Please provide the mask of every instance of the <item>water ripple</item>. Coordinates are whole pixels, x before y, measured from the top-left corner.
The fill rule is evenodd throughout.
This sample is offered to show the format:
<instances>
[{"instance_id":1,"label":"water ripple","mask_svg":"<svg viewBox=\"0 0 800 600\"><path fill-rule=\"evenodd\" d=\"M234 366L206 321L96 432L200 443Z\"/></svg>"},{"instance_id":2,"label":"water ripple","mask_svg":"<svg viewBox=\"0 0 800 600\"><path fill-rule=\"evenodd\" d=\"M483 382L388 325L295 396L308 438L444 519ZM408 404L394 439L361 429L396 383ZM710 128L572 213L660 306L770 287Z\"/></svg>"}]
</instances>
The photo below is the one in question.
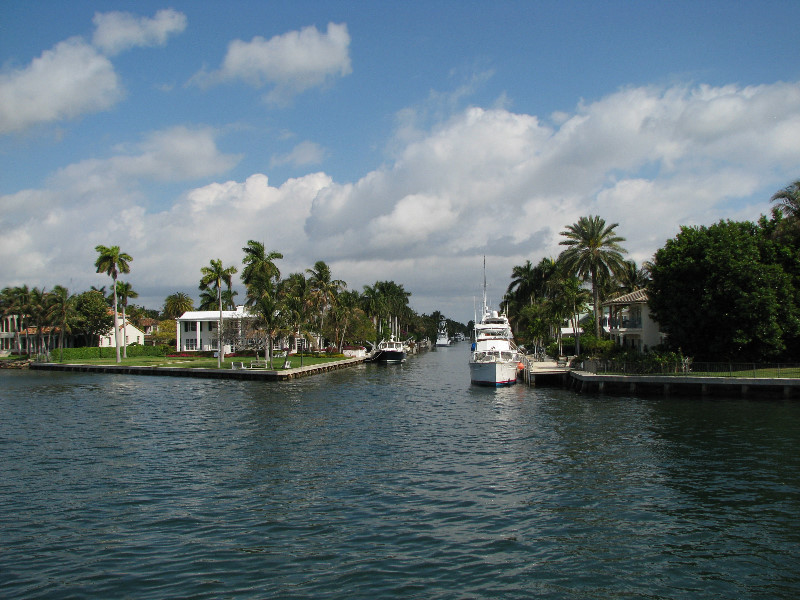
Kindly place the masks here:
<instances>
[{"instance_id":1,"label":"water ripple","mask_svg":"<svg viewBox=\"0 0 800 600\"><path fill-rule=\"evenodd\" d=\"M465 349L454 346L387 368L375 364L283 384L34 373L0 374L0 596L7 598L531 598L796 598L800 592L800 456L800 403L584 397L563 390L516 387L493 390L469 386Z\"/></svg>"}]
</instances>

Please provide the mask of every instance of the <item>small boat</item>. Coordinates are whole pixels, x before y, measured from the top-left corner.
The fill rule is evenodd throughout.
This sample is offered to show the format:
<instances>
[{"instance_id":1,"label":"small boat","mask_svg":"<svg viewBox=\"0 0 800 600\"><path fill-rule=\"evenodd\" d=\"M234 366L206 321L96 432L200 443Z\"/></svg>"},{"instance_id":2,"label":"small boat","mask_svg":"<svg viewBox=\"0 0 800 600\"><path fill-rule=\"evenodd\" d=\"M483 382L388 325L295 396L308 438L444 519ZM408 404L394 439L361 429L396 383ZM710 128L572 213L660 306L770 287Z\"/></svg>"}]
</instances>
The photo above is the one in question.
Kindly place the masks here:
<instances>
[{"instance_id":1,"label":"small boat","mask_svg":"<svg viewBox=\"0 0 800 600\"><path fill-rule=\"evenodd\" d=\"M439 324L439 328L437 334L436 345L437 347L448 346L451 344L448 334L447 329L447 325L446 320L442 318Z\"/></svg>"},{"instance_id":2,"label":"small boat","mask_svg":"<svg viewBox=\"0 0 800 600\"><path fill-rule=\"evenodd\" d=\"M406 360L406 352L404 343L395 339L392 335L389 340L382 340L372 352L366 358L366 362L389 363L400 363Z\"/></svg>"}]
</instances>

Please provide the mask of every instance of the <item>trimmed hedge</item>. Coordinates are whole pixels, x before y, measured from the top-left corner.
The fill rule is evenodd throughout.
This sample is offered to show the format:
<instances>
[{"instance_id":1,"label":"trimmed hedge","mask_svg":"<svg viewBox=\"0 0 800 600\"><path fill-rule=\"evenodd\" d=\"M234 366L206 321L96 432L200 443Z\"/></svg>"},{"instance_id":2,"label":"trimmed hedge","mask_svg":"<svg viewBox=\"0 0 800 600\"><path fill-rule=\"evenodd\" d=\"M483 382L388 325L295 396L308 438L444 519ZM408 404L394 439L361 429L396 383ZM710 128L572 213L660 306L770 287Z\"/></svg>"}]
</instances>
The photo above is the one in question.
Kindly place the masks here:
<instances>
[{"instance_id":1,"label":"trimmed hedge","mask_svg":"<svg viewBox=\"0 0 800 600\"><path fill-rule=\"evenodd\" d=\"M101 347L82 347L78 348L63 348L63 360L105 358L113 358L117 355L115 347L99 348ZM133 345L127 347L127 357L132 358L147 356L165 356L166 352L169 348L165 346L155 346ZM61 356L61 351L57 348L50 350L51 359L60 360Z\"/></svg>"}]
</instances>

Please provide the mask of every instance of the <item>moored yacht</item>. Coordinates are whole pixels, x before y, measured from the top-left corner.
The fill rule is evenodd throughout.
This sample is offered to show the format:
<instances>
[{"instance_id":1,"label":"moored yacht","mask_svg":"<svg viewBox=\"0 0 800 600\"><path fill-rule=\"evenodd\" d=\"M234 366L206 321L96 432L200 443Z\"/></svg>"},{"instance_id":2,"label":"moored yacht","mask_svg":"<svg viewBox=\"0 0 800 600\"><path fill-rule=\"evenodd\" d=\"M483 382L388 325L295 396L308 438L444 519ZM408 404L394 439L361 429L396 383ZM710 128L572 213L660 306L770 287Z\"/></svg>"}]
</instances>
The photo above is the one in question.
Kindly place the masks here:
<instances>
[{"instance_id":1,"label":"moored yacht","mask_svg":"<svg viewBox=\"0 0 800 600\"><path fill-rule=\"evenodd\" d=\"M367 358L367 362L390 363L400 363L406 360L406 351L404 343L395 339L396 338L392 335L389 340L382 340Z\"/></svg>"},{"instance_id":2,"label":"moored yacht","mask_svg":"<svg viewBox=\"0 0 800 600\"><path fill-rule=\"evenodd\" d=\"M449 346L451 342L448 335L447 329L447 325L446 321L443 317L440 321L437 336L436 342L436 346Z\"/></svg>"},{"instance_id":3,"label":"moored yacht","mask_svg":"<svg viewBox=\"0 0 800 600\"><path fill-rule=\"evenodd\" d=\"M471 383L479 385L499 386L515 384L517 380L518 372L522 365L523 358L514 342L511 327L508 319L505 314L489 310L486 299L486 284L484 275L484 293L482 315L480 322L476 321L474 328L474 340L469 360Z\"/></svg>"}]
</instances>

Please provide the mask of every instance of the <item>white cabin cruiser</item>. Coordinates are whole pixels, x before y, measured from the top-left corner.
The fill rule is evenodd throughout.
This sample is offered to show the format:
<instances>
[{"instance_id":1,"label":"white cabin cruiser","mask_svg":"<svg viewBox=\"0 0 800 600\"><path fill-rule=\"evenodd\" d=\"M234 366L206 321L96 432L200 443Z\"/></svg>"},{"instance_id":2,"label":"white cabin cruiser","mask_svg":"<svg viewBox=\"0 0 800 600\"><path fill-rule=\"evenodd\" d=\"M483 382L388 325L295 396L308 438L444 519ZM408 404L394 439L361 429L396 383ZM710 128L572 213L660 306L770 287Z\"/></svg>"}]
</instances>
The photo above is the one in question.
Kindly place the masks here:
<instances>
[{"instance_id":1,"label":"white cabin cruiser","mask_svg":"<svg viewBox=\"0 0 800 600\"><path fill-rule=\"evenodd\" d=\"M472 346L469 363L471 380L472 384L495 386L511 385L516 383L518 374L523 358L514 342L510 325L506 316L495 311L490 311L484 301L484 310L481 322L475 324L475 341Z\"/></svg>"}]
</instances>

